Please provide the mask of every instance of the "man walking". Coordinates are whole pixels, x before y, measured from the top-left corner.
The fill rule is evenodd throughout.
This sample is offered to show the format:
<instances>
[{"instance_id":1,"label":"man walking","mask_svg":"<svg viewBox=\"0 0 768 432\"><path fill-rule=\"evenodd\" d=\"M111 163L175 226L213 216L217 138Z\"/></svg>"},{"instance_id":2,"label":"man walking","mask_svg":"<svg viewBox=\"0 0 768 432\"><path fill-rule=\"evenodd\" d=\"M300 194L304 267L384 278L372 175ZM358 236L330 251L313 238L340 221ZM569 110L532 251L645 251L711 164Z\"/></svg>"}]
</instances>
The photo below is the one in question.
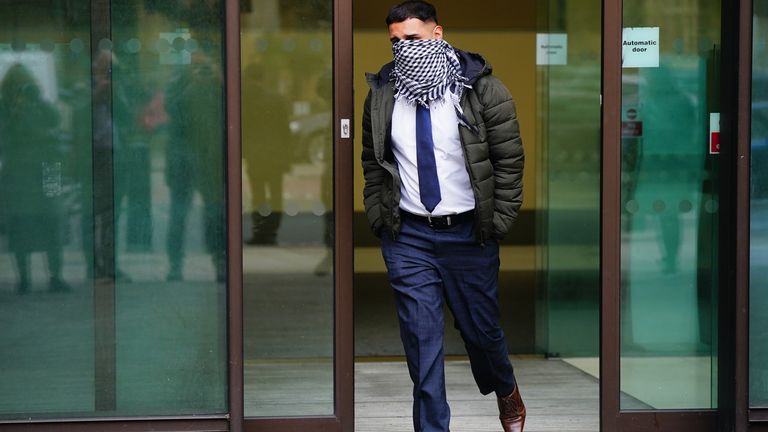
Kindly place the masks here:
<instances>
[{"instance_id":1,"label":"man walking","mask_svg":"<svg viewBox=\"0 0 768 432\"><path fill-rule=\"evenodd\" d=\"M525 410L508 356L504 334L499 325L498 288L499 242L515 222L522 200L523 153L514 103L504 84L491 75L491 68L480 55L453 49L443 38L443 29L438 23L435 8L425 1L407 1L391 8L386 20L395 58L378 72L367 76L371 89L366 99L363 120L363 144L362 161L365 179L364 202L369 223L382 242L382 252L395 293L401 336L413 385L413 420L415 432L449 431L450 410L446 399L443 357L443 301L447 302L466 346L474 378L482 394L496 393L504 432L523 432Z\"/></svg>"}]
</instances>

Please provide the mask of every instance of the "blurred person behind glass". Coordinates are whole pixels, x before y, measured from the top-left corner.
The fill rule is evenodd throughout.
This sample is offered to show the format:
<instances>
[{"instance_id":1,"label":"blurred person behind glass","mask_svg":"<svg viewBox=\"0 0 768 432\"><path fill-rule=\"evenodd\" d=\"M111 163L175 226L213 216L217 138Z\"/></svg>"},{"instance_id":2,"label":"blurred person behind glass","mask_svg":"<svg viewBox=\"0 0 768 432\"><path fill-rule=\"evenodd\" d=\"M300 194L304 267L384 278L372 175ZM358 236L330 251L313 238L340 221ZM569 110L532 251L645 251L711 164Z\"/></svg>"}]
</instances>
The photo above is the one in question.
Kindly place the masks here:
<instances>
[{"instance_id":1,"label":"blurred person behind glass","mask_svg":"<svg viewBox=\"0 0 768 432\"><path fill-rule=\"evenodd\" d=\"M47 259L50 291L69 291L70 287L62 278L62 229L64 213L62 198L62 155L55 135L61 119L60 114L53 105L42 98L40 87L29 69L21 64L15 64L8 71L0 84L0 141L3 164L0 174L0 207L7 225L9 249L13 252L18 273L18 293L24 294L29 291L31 282L30 259L31 252L45 251Z\"/></svg>"},{"instance_id":2,"label":"blurred person behind glass","mask_svg":"<svg viewBox=\"0 0 768 432\"><path fill-rule=\"evenodd\" d=\"M328 275L333 269L334 226L333 181L334 154L333 149L333 130L331 124L325 124L320 133L315 135L322 138L322 162L323 168L321 178L321 201L325 210L323 217L324 226L323 239L326 250L322 259L315 267L314 274L318 276ZM333 71L329 69L319 76L315 89L324 104L324 108L331 113L333 109Z\"/></svg>"},{"instance_id":3,"label":"blurred person behind glass","mask_svg":"<svg viewBox=\"0 0 768 432\"><path fill-rule=\"evenodd\" d=\"M247 244L275 244L282 216L283 198L283 176L290 170L294 148L290 131L288 102L265 82L265 69L262 65L250 64L243 73L242 82L244 98L242 102L243 106L242 150L247 169L247 173L252 199L252 221L251 238L246 241Z\"/></svg>"},{"instance_id":4,"label":"blurred person behind glass","mask_svg":"<svg viewBox=\"0 0 768 432\"><path fill-rule=\"evenodd\" d=\"M186 224L195 190L199 193L203 202L203 227L206 249L211 254L217 281L225 281L225 242L224 211L225 201L223 159L224 134L220 126L223 122L222 113L222 73L220 67L205 54L197 53L192 56L192 64L178 66L178 74L167 90L166 108L169 118L169 140L166 147L166 163L165 180L171 191L171 216L166 246L170 266L167 281L181 280L183 276L183 263L185 252L185 236Z\"/></svg>"},{"instance_id":5,"label":"blurred person behind glass","mask_svg":"<svg viewBox=\"0 0 768 432\"><path fill-rule=\"evenodd\" d=\"M93 179L84 178L80 181L92 181L94 211L93 226L89 225L90 221L86 216L82 218L83 245L93 245L93 249L88 246L84 247L88 277L104 278L110 276L111 268L114 264L114 278L122 282L132 282L131 277L120 268L120 259L111 264L105 260L110 254L104 252L111 250L118 253L117 241L119 237L116 233L123 210L122 200L128 199L128 187L133 183L141 182L142 170L134 164L128 168L126 138L128 130L135 129L129 122L130 120L126 92L119 80L113 78L123 67L112 51L101 50L94 60L94 70L99 71L92 76L92 104L81 104L80 108L87 110L78 112L78 124L84 125L89 111L92 117L92 135L91 142L79 140L77 149L78 157L87 160L94 157L97 162L94 166ZM103 171L102 161L112 161L112 170ZM113 182L102 181L105 176L113 176ZM116 173L127 173L131 174L114 177ZM87 204L88 198L84 197L83 206ZM133 207L130 200L128 209Z\"/></svg>"}]
</instances>

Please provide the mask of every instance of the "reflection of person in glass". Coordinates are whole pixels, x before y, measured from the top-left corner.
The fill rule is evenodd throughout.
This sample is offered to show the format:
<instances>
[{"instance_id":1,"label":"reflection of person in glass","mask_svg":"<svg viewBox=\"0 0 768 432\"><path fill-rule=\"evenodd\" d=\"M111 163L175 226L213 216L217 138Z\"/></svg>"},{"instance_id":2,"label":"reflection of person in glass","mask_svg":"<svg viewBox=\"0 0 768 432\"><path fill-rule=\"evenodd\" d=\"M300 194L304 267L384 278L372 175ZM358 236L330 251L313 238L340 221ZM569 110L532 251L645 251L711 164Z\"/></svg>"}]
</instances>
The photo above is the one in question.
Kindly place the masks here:
<instances>
[{"instance_id":1,"label":"reflection of person in glass","mask_svg":"<svg viewBox=\"0 0 768 432\"><path fill-rule=\"evenodd\" d=\"M84 246L93 244L93 248L84 247L88 275L97 279L111 278L113 272L116 279L122 282L130 282L131 278L119 268L120 259L114 260L118 250L116 233L123 207L122 202L127 190L126 185L135 180L139 170L133 170L130 176L116 178L113 173L131 171L126 167L121 167L125 162L125 139L127 127L124 118L127 112L124 92L118 81L113 80L113 73L121 68L121 64L110 50L100 50L93 60L93 68L95 72L92 77L92 105L81 106L92 115L92 147L79 139L78 158L93 159L93 179L81 177L81 181L92 181L93 225L89 224L90 218L82 217L82 229ZM82 128L88 117L88 113L80 111L78 122ZM89 202L89 197L83 197L85 205ZM103 180L109 177L114 178L112 182Z\"/></svg>"},{"instance_id":2,"label":"reflection of person in glass","mask_svg":"<svg viewBox=\"0 0 768 432\"><path fill-rule=\"evenodd\" d=\"M249 244L275 244L282 216L283 194L283 176L290 168L293 153L293 149L289 125L289 112L287 104L282 96L276 93L269 84L265 82L265 68L254 64L246 68L242 77L243 94L250 96L242 100L244 117L242 123L242 152L246 165L252 200L252 237L245 242Z\"/></svg>"},{"instance_id":3,"label":"reflection of person in glass","mask_svg":"<svg viewBox=\"0 0 768 432\"><path fill-rule=\"evenodd\" d=\"M212 258L217 281L225 281L225 251L224 218L225 194L223 178L224 135L221 126L223 122L222 76L220 68L209 58L199 52L192 56L192 64L178 66L180 72L167 91L166 108L169 118L169 138L166 148L166 163L165 178L171 193L170 223L168 228L167 249L170 270L167 276L168 280L182 280L186 224L195 191L200 194L203 204L203 227L206 247Z\"/></svg>"},{"instance_id":4,"label":"reflection of person in glass","mask_svg":"<svg viewBox=\"0 0 768 432\"><path fill-rule=\"evenodd\" d=\"M9 69L0 86L0 153L3 159L2 171L0 171L0 208L7 223L9 248L14 254L16 267L18 271L18 292L22 294L28 292L31 283L30 266L30 253L43 250L47 257L49 276L49 291L67 291L71 288L62 280L62 229L64 213L62 199L62 159L55 134L60 122L60 115L53 105L43 99L40 88L29 70L21 64L16 64Z\"/></svg>"},{"instance_id":5,"label":"reflection of person in glass","mask_svg":"<svg viewBox=\"0 0 768 432\"><path fill-rule=\"evenodd\" d=\"M115 157L116 166L115 171L121 173L116 178L116 192L120 192L127 202L125 213L125 245L128 251L147 251L151 250L153 228L151 212L152 204L150 150L150 143L157 131L167 123L167 114L164 109L164 92L151 83L151 79L137 64L137 59L126 55L121 62L121 66L115 70L116 77L113 81L113 100L116 129L120 143L120 154ZM120 200L116 200L116 208L121 206Z\"/></svg>"},{"instance_id":6,"label":"reflection of person in glass","mask_svg":"<svg viewBox=\"0 0 768 432\"><path fill-rule=\"evenodd\" d=\"M333 169L334 165L333 156L333 132L331 124L327 124L316 136L322 141L323 168L321 179L321 201L325 210L323 217L324 221L323 240L326 247L326 251L322 259L315 267L314 274L318 276L324 276L330 273L333 268L334 214L333 203ZM333 108L333 75L331 69L319 77L315 90L325 104L325 108L330 112Z\"/></svg>"},{"instance_id":7,"label":"reflection of person in glass","mask_svg":"<svg viewBox=\"0 0 768 432\"><path fill-rule=\"evenodd\" d=\"M700 167L695 161L701 160L700 134L693 132L700 123L695 100L700 100L687 86L688 74L663 63L660 67L643 69L641 75L646 80L641 88L648 127L646 135L647 154L643 156L642 174L649 176L647 182L653 214L657 221L658 264L661 272L668 274L677 273L682 258L684 268L691 264L688 257L680 257L685 233L682 214L688 211L680 207L681 202L694 202L695 198L690 192L699 189Z\"/></svg>"},{"instance_id":8,"label":"reflection of person in glass","mask_svg":"<svg viewBox=\"0 0 768 432\"><path fill-rule=\"evenodd\" d=\"M365 180L364 202L371 229L382 238L382 252L396 300L402 340L413 385L413 421L416 432L448 432L451 413L446 399L443 355L444 301L450 307L466 347L476 383L482 394L496 393L504 432L522 432L526 413L508 355L506 339L499 322L498 288L499 240L512 228L522 202L523 152L515 106L509 91L494 76L482 56L452 48L445 40L433 6L423 1L407 1L391 9L386 19L395 60L367 78L371 88L364 106L362 162Z\"/></svg>"}]
</instances>

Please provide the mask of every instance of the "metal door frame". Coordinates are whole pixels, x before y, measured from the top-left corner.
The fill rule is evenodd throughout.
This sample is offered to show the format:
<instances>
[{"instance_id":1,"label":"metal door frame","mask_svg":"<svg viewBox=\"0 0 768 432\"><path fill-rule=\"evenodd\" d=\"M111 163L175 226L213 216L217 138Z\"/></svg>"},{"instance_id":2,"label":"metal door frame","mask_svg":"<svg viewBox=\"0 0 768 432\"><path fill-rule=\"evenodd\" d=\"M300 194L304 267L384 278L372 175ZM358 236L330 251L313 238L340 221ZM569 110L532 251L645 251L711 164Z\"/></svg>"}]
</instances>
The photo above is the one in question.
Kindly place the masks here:
<instances>
[{"instance_id":1,"label":"metal door frame","mask_svg":"<svg viewBox=\"0 0 768 432\"><path fill-rule=\"evenodd\" d=\"M353 266L352 218L353 212L353 142L351 137L341 138L340 119L352 119L354 106L353 98L352 15L352 0L334 0L333 12L334 128L334 201L335 251L334 338L334 414L329 416L313 416L289 418L244 418L243 338L242 234L241 216L242 206L241 138L240 39L240 0L226 0L226 57L228 158L228 222L229 280L230 430L234 432L253 432L260 431L277 432L303 430L322 432L352 432L354 427L354 361L352 304Z\"/></svg>"},{"instance_id":2,"label":"metal door frame","mask_svg":"<svg viewBox=\"0 0 768 432\"><path fill-rule=\"evenodd\" d=\"M333 54L334 72L334 207L336 233L335 237L334 354L334 415L320 417L244 419L242 259L242 209L240 47L240 0L224 0L226 93L227 181L228 324L229 414L199 416L72 418L0 422L2 431L27 431L31 432L68 431L88 432L107 431L137 432L146 431L191 431L221 432L264 431L275 432L303 430L322 432L352 432L354 427L354 375L352 301L353 259L352 224L353 206L353 157L352 138L341 138L340 119L353 119L352 0L334 0ZM109 32L110 0L91 0L95 11L93 18L92 38ZM104 375L105 389L113 391L113 375ZM103 300L113 303L113 296ZM103 331L112 332L113 326Z\"/></svg>"},{"instance_id":3,"label":"metal door frame","mask_svg":"<svg viewBox=\"0 0 768 432\"><path fill-rule=\"evenodd\" d=\"M729 85L731 111L738 114L729 126L728 141L734 143L730 164L731 177L735 187L731 189L728 205L735 209L729 234L732 246L731 261L734 269L729 279L720 282L731 286L732 292L729 296L729 316L731 320L733 340L730 347L734 354L728 375L721 378L721 382L727 386L731 403L728 414L735 425L735 432L768 431L768 408L750 408L749 393L749 359L750 259L750 195L751 135L753 16L753 0L739 0L729 15L728 24L734 37L731 43L732 54L727 61L735 66L724 80Z\"/></svg>"},{"instance_id":4,"label":"metal door frame","mask_svg":"<svg viewBox=\"0 0 768 432\"><path fill-rule=\"evenodd\" d=\"M721 76L721 133L724 145L721 153L720 216L719 236L720 254L719 298L718 409L629 411L620 409L620 281L621 277L620 196L620 145L622 0L603 0L602 135L601 223L601 355L600 377L601 430L607 432L666 431L768 431L768 410L750 410L748 404L748 364L749 246L749 166L751 100L752 0L722 1L721 22L722 45Z\"/></svg>"}]
</instances>

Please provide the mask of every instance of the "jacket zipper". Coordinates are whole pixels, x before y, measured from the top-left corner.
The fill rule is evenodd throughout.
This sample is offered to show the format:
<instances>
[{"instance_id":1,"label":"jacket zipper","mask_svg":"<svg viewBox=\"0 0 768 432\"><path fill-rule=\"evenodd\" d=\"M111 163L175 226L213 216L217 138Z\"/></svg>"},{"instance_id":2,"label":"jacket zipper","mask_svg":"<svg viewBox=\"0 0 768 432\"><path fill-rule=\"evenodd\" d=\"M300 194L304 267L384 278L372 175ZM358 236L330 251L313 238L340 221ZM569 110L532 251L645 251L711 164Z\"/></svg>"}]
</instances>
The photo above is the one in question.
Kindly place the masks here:
<instances>
[{"instance_id":1,"label":"jacket zipper","mask_svg":"<svg viewBox=\"0 0 768 432\"><path fill-rule=\"evenodd\" d=\"M485 247L485 234L479 222L479 215L480 211L479 206L478 194L475 188L475 184L472 180L473 178L469 162L468 155L465 143L461 133L461 127L466 127L460 124L458 125L459 131L459 136L463 154L464 152L465 168L470 178L475 205L474 224L475 224L476 236L479 237L481 247ZM465 92L462 97L462 106L463 106L468 94ZM475 133L475 132L469 129L471 132Z\"/></svg>"}]
</instances>

